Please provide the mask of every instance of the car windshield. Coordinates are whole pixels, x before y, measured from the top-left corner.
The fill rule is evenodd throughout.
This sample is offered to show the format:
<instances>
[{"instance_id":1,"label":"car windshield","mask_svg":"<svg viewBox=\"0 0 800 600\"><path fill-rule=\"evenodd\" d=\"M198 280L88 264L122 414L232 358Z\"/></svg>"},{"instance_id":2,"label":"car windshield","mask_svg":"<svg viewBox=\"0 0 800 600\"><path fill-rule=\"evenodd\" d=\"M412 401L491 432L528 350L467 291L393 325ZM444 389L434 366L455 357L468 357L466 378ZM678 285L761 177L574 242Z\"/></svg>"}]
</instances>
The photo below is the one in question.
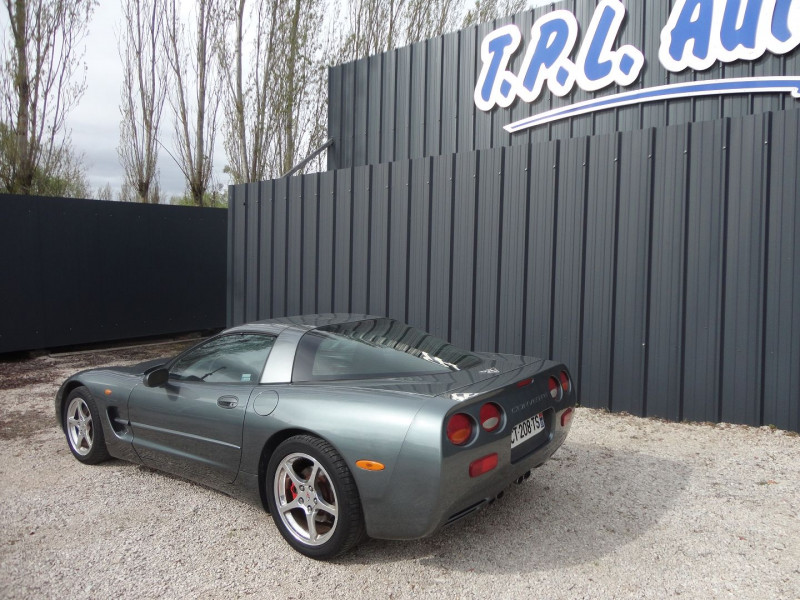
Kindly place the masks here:
<instances>
[{"instance_id":1,"label":"car windshield","mask_svg":"<svg viewBox=\"0 0 800 600\"><path fill-rule=\"evenodd\" d=\"M379 318L322 327L305 334L299 343L294 367L293 380L297 382L408 376L450 372L464 369L480 364L480 359L472 354L425 332L405 324L386 318Z\"/></svg>"}]
</instances>

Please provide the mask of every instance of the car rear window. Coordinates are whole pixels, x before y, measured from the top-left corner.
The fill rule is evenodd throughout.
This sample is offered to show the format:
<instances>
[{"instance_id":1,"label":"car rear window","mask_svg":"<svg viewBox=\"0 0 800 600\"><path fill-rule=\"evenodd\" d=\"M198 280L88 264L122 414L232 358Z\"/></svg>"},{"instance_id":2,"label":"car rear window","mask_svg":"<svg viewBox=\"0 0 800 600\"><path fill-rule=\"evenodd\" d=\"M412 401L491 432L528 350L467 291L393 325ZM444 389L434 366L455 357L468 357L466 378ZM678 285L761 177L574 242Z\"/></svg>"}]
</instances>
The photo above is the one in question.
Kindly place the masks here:
<instances>
[{"instance_id":1,"label":"car rear window","mask_svg":"<svg viewBox=\"0 0 800 600\"><path fill-rule=\"evenodd\" d=\"M443 373L460 370L479 364L480 360L472 354L421 330L387 318L379 318L321 327L305 334L299 343L294 364L293 380L297 382L393 377Z\"/></svg>"}]
</instances>

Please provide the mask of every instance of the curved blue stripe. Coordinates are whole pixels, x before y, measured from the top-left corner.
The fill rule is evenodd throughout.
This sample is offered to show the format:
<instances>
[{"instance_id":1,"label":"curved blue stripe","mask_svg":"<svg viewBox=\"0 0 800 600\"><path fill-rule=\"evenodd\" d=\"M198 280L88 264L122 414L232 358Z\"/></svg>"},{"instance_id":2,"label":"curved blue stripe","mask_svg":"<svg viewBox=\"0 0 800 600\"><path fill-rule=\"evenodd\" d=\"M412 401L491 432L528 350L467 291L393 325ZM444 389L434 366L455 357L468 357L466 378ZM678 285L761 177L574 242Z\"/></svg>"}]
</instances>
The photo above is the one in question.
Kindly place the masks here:
<instances>
[{"instance_id":1,"label":"curved blue stripe","mask_svg":"<svg viewBox=\"0 0 800 600\"><path fill-rule=\"evenodd\" d=\"M552 110L508 124L503 128L510 132L513 132L573 116L609 109L619 106L657 101L663 99L696 95L751 93L784 92L800 98L800 77L766 77L762 78L718 80L687 82L650 88L603 97Z\"/></svg>"}]
</instances>

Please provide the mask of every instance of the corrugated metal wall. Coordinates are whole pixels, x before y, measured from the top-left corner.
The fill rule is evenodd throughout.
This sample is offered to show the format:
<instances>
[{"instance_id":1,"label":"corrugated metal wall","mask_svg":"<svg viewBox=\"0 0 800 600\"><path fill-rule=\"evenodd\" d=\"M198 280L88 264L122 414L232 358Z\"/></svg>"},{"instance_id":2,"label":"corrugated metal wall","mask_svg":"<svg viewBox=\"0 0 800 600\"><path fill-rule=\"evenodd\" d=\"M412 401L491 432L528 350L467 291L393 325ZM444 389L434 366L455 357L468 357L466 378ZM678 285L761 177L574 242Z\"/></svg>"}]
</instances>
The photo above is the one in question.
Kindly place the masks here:
<instances>
[{"instance_id":1,"label":"corrugated metal wall","mask_svg":"<svg viewBox=\"0 0 800 600\"><path fill-rule=\"evenodd\" d=\"M738 422L800 430L800 109L596 136L542 142L352 168L231 188L228 324L309 312L348 311L390 315L474 349L546 356L565 362L576 376L583 405L681 420Z\"/></svg>"},{"instance_id":2,"label":"corrugated metal wall","mask_svg":"<svg viewBox=\"0 0 800 600\"><path fill-rule=\"evenodd\" d=\"M63 198L30 197L0 194L0 304L0 353L56 347L219 328L226 323L226 237L227 215L225 210Z\"/></svg>"},{"instance_id":3,"label":"corrugated metal wall","mask_svg":"<svg viewBox=\"0 0 800 600\"><path fill-rule=\"evenodd\" d=\"M658 62L661 29L667 21L672 3L665 0L630 2L617 45L632 44L643 52L647 60L638 80L625 88L612 86L591 94L577 88L562 99L545 92L532 104L518 101L509 108L483 112L471 101L480 69L480 45L486 35L498 27L514 22L521 30L525 47L534 21L556 8L574 13L581 26L580 41L596 7L596 0L567 0L473 27L329 69L329 135L335 143L328 151L328 169L335 169L476 150L648 128L744 116L793 107L798 101L787 94L762 94L685 98L619 108L559 121L510 135L502 127L508 123L555 108L609 94L679 82L738 77L800 74L800 50L781 57L768 53L756 61L720 64L701 72L688 69L678 74L666 71ZM510 70L517 73L525 53L520 48L509 63Z\"/></svg>"}]
</instances>

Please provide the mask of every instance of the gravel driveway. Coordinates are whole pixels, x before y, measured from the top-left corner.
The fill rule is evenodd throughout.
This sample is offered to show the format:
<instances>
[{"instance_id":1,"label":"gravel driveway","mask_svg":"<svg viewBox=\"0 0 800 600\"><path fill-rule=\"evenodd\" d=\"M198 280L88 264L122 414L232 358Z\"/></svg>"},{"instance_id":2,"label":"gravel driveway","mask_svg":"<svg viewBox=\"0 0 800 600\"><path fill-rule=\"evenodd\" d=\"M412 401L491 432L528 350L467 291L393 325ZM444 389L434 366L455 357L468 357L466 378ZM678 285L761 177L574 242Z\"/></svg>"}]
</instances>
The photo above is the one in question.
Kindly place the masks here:
<instances>
[{"instance_id":1,"label":"gravel driveway","mask_svg":"<svg viewBox=\"0 0 800 600\"><path fill-rule=\"evenodd\" d=\"M226 598L247 596L284 599L441 597L446 598L800 598L800 436L782 431L726 425L674 424L580 408L566 444L528 482L510 487L503 500L425 540L411 542L370 541L334 563L317 563L290 550L264 512L207 488L128 463L113 461L91 468L73 459L52 415L52 400L60 382L76 370L96 365L130 363L177 351L177 347L156 347L0 363L0 598Z\"/></svg>"}]
</instances>

